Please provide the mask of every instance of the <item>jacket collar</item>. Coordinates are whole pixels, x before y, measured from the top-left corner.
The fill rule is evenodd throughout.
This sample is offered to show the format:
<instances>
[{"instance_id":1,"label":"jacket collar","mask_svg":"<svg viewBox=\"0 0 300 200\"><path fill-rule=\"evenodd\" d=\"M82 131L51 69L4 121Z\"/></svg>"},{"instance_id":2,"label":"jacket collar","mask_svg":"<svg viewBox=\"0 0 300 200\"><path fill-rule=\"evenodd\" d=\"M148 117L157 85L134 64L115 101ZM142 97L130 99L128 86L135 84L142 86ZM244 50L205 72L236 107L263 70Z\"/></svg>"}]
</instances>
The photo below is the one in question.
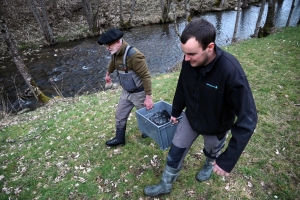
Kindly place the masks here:
<instances>
[{"instance_id":1,"label":"jacket collar","mask_svg":"<svg viewBox=\"0 0 300 200\"><path fill-rule=\"evenodd\" d=\"M216 51L216 57L207 65L201 68L200 67L200 72L202 76L206 76L207 73L213 68L215 64L222 54L223 53L222 49L221 49L215 44L214 50Z\"/></svg>"},{"instance_id":2,"label":"jacket collar","mask_svg":"<svg viewBox=\"0 0 300 200\"><path fill-rule=\"evenodd\" d=\"M115 55L118 56L123 56L125 52L126 48L129 44L123 39L122 40L122 45L120 49Z\"/></svg>"}]
</instances>

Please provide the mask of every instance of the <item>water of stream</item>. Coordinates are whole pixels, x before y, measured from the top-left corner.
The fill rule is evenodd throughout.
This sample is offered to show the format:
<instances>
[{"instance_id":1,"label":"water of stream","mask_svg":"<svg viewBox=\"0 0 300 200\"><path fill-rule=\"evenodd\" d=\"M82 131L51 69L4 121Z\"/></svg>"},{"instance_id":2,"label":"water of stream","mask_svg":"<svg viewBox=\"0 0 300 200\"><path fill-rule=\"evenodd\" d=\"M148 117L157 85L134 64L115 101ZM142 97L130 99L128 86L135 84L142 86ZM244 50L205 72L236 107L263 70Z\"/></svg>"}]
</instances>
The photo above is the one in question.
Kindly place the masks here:
<instances>
[{"instance_id":1,"label":"water of stream","mask_svg":"<svg viewBox=\"0 0 300 200\"><path fill-rule=\"evenodd\" d=\"M43 48L41 52L26 56L25 63L31 75L46 95L53 96L58 95L55 89L55 87L66 97L83 94L96 92L103 89L105 73L110 60L110 56L103 46L99 46L96 42L98 38L90 38L82 40L61 44L49 47ZM152 75L164 73L171 69L182 60L183 56L180 47L179 37L175 33L173 24L160 24L138 27L136 27L124 32L124 39L131 45L136 47L145 54L150 72ZM215 25L217 32L217 39L216 44L220 46L225 46L229 44L233 34L236 16L237 11L223 11L221 12L210 12L197 15L197 17L203 17ZM0 60L0 86L2 86L9 99L14 99L16 96L16 88L20 88L21 91L27 86L14 64L10 59ZM241 11L239 26L237 37L241 40L250 38L250 35L254 33L255 26L260 7L252 5L248 8ZM285 26L288 18L291 6L292 0L284 0L277 4L275 14L275 27L281 27ZM300 4L297 0L289 26L295 26L299 20L300 10ZM179 27L180 34L185 26L184 18L178 21ZM264 24L267 12L267 4L262 19L262 25ZM114 82L118 82L116 75L113 75Z\"/></svg>"}]
</instances>

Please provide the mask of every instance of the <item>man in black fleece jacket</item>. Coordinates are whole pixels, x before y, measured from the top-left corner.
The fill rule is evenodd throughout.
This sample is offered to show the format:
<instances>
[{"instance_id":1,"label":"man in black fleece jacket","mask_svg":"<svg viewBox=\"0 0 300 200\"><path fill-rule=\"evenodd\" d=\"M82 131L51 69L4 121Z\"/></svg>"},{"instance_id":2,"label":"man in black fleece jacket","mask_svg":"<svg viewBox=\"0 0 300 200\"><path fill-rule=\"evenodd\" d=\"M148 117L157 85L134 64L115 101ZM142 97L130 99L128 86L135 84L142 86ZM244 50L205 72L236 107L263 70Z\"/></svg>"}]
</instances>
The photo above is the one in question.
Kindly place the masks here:
<instances>
[{"instance_id":1,"label":"man in black fleece jacket","mask_svg":"<svg viewBox=\"0 0 300 200\"><path fill-rule=\"evenodd\" d=\"M228 176L234 167L252 135L257 123L257 113L252 93L246 76L238 60L232 55L222 50L215 44L216 32L215 27L208 21L198 18L191 21L184 30L180 38L182 51L185 53L173 102L172 111L171 122L178 125L168 154L167 161L161 180L159 184L145 187L144 191L147 196L155 196L170 192L173 184L178 176L182 166L184 158L195 140L201 135L204 141L204 147L203 151L206 158L205 164L202 168L196 175L197 181L204 181L210 178L212 172L222 176ZM229 132L231 132L231 136L227 148L221 154L221 150L225 145L226 138ZM179 124L177 118L182 112L182 117Z\"/></svg>"}]
</instances>

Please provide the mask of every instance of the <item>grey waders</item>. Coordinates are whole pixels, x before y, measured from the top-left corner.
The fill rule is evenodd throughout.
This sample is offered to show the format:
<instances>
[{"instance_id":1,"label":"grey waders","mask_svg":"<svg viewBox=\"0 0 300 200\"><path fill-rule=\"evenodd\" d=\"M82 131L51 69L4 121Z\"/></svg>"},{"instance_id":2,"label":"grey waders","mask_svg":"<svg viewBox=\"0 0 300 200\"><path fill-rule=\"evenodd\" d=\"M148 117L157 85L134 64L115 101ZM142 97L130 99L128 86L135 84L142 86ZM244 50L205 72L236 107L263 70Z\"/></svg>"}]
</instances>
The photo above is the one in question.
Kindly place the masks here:
<instances>
[{"instance_id":1,"label":"grey waders","mask_svg":"<svg viewBox=\"0 0 300 200\"><path fill-rule=\"evenodd\" d=\"M209 179L213 170L213 166L214 167L212 163L216 160L214 159L212 159L207 157L206 160L206 161L204 165L201 170L200 170L196 176L196 179L199 181L204 181Z\"/></svg>"},{"instance_id":2,"label":"grey waders","mask_svg":"<svg viewBox=\"0 0 300 200\"><path fill-rule=\"evenodd\" d=\"M176 179L178 176L181 169L176 169L172 168L167 165L166 165L161 179L160 183L156 185L146 186L144 190L145 194L149 196L156 196L162 194L170 193L172 188L172 184L176 181Z\"/></svg>"}]
</instances>

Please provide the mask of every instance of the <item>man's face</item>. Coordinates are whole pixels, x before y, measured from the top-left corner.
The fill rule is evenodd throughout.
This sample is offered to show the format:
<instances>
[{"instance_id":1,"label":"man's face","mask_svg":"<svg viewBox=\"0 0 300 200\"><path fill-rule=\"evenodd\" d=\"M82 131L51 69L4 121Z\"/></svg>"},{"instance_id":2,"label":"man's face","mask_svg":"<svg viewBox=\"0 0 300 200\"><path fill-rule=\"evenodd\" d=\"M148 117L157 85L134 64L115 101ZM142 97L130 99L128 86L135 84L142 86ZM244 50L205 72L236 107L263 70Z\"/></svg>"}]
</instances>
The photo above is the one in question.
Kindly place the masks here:
<instances>
[{"instance_id":1,"label":"man's face","mask_svg":"<svg viewBox=\"0 0 300 200\"><path fill-rule=\"evenodd\" d=\"M105 45L106 49L112 54L113 54L117 53L120 49L121 45L120 46L120 41L118 40L116 41L115 41L111 43Z\"/></svg>"},{"instance_id":2,"label":"man's face","mask_svg":"<svg viewBox=\"0 0 300 200\"><path fill-rule=\"evenodd\" d=\"M191 38L184 44L181 43L181 46L182 50L185 54L185 61L186 61L190 62L191 66L196 67L201 67L206 65L210 63L213 59L214 58L212 52L213 54L214 43L210 43L206 49L204 50L203 51L202 47L195 38Z\"/></svg>"}]
</instances>

